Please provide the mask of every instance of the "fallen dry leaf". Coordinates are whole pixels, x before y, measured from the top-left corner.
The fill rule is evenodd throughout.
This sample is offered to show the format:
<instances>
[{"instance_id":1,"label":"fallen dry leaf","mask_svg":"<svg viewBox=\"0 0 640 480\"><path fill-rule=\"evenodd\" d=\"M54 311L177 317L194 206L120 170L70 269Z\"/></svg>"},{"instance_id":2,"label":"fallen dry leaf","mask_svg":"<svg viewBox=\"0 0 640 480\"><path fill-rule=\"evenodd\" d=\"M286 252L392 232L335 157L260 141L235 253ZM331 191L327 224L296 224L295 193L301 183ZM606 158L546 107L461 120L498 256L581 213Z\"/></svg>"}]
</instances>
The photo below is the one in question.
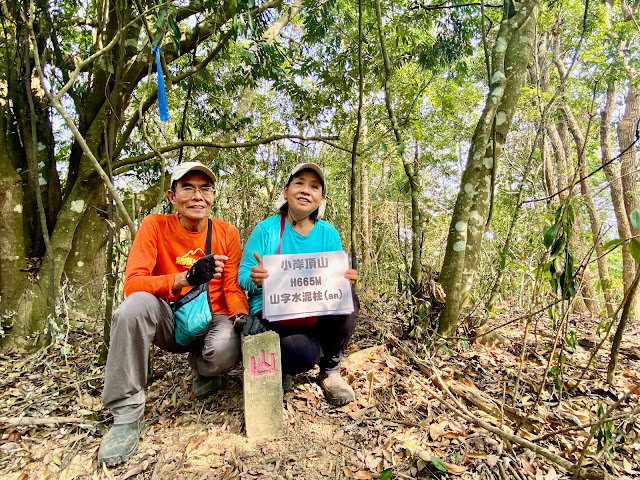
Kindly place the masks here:
<instances>
[{"instance_id":1,"label":"fallen dry leaf","mask_svg":"<svg viewBox=\"0 0 640 480\"><path fill-rule=\"evenodd\" d=\"M436 423L434 423L429 426L429 434L433 441L435 441L442 435L444 431L444 427L440 424Z\"/></svg>"},{"instance_id":2,"label":"fallen dry leaf","mask_svg":"<svg viewBox=\"0 0 640 480\"><path fill-rule=\"evenodd\" d=\"M447 467L447 472L456 475L460 475L468 470L468 467L467 467L460 465L444 462Z\"/></svg>"}]
</instances>

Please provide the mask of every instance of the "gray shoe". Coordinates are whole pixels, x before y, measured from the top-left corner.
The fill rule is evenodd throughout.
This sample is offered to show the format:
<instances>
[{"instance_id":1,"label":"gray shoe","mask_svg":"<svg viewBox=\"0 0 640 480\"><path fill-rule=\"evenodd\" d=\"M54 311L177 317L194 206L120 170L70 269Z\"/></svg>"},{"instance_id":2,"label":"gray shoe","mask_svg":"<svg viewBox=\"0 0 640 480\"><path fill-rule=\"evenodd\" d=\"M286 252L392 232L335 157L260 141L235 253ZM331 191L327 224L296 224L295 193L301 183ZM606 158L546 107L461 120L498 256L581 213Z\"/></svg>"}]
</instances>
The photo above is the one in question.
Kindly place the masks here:
<instances>
[{"instance_id":1,"label":"gray shoe","mask_svg":"<svg viewBox=\"0 0 640 480\"><path fill-rule=\"evenodd\" d=\"M355 400L355 393L351 386L342 378L340 374L336 372L337 373L321 373L318 378L319 383L322 388L329 403L337 406L344 405Z\"/></svg>"},{"instance_id":2,"label":"gray shoe","mask_svg":"<svg viewBox=\"0 0 640 480\"><path fill-rule=\"evenodd\" d=\"M141 415L138 420L131 423L125 424L113 425L102 441L98 453L98 464L104 463L109 467L115 466L128 460L135 454L138 448L140 432L144 423L144 417Z\"/></svg>"},{"instance_id":3,"label":"gray shoe","mask_svg":"<svg viewBox=\"0 0 640 480\"><path fill-rule=\"evenodd\" d=\"M201 400L206 398L212 395L220 389L222 385L222 379L220 375L208 377L198 374L194 380L192 389L195 394L196 398Z\"/></svg>"}]
</instances>

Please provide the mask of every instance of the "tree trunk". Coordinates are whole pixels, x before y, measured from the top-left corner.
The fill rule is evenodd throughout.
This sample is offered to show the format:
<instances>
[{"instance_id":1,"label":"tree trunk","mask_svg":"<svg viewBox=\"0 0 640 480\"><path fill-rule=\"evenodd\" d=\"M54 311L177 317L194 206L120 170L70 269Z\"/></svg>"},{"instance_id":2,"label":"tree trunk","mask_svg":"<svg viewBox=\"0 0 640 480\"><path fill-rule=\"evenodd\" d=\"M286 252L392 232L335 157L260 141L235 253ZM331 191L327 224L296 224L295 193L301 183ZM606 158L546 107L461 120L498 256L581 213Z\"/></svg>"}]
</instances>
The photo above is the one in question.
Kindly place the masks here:
<instances>
[{"instance_id":1,"label":"tree trunk","mask_svg":"<svg viewBox=\"0 0 640 480\"><path fill-rule=\"evenodd\" d=\"M624 197L619 168L615 162L612 162L611 129L612 116L615 106L616 86L614 82L609 82L607 89L605 106L601 112L600 133L601 159L603 167L609 186L612 203L616 218L619 238L623 239L628 238L632 235L630 222L627 216L624 201ZM624 293L628 293L630 287L633 281L635 269L635 262L629 252L628 242L622 245L622 260Z\"/></svg>"},{"instance_id":2,"label":"tree trunk","mask_svg":"<svg viewBox=\"0 0 640 480\"><path fill-rule=\"evenodd\" d=\"M73 317L87 321L94 321L100 316L102 309L101 301L104 288L104 281L106 270L106 253L105 249L107 236L106 211L106 190L103 186L99 186L91 197L87 199L88 207L80 222L74 235L72 247L65 264L64 270L73 302L69 305L72 310L70 313Z\"/></svg>"},{"instance_id":3,"label":"tree trunk","mask_svg":"<svg viewBox=\"0 0 640 480\"><path fill-rule=\"evenodd\" d=\"M570 183L577 181L579 177L586 176L587 171L586 158L586 143L571 109L563 99L562 113L560 117L561 135L565 151ZM582 300L589 311L594 314L599 313L596 298L596 294L589 262L585 257L587 249L582 236L583 230L583 224L582 215L579 210L575 208L575 219L571 241L575 252L574 256L583 262L583 276L581 285ZM596 252L602 252L600 237L600 225L596 210L595 203L590 193L589 180L585 178L581 183L581 191L586 201L596 253L599 259L598 266L604 292L607 299L606 304L608 309L613 307L610 302L610 293L608 289L608 270L605 259ZM559 34L554 38L553 55L553 62L556 67L560 79L564 82L567 76L566 70L562 57ZM576 146L578 176L576 175L571 154L571 139L569 133L570 132ZM568 194L573 198L573 187Z\"/></svg>"},{"instance_id":4,"label":"tree trunk","mask_svg":"<svg viewBox=\"0 0 640 480\"><path fill-rule=\"evenodd\" d=\"M351 157L350 186L349 190L350 206L350 245L351 267L358 269L357 252L358 215L357 210L358 201L360 194L362 167L365 162L362 161L362 157L358 158L358 153L359 147L362 143L361 138L363 126L364 110L365 101L364 92L364 79L365 75L363 63L362 47L363 39L363 32L362 19L363 15L362 0L358 0L358 104L356 126L353 139Z\"/></svg>"},{"instance_id":5,"label":"tree trunk","mask_svg":"<svg viewBox=\"0 0 640 480\"><path fill-rule=\"evenodd\" d=\"M552 119L547 122L547 130L554 154L556 170L558 174L557 186L561 204L565 204L573 198L574 185L573 187L575 170L573 166L572 151L567 123L561 115L556 126ZM574 302L573 308L579 311L590 311L597 314L597 306L594 301L595 292L589 271L585 268L581 291L582 295L579 297L579 301ZM583 227L582 216L577 207L574 211L574 219L570 240L570 249L575 259L582 261L585 256L586 250L582 236Z\"/></svg>"},{"instance_id":6,"label":"tree trunk","mask_svg":"<svg viewBox=\"0 0 640 480\"><path fill-rule=\"evenodd\" d=\"M447 297L444 311L440 319L439 334L449 337L457 328L460 309L464 297L468 295L478 268L480 251L490 205L493 172L495 161L502 149L526 75L527 67L533 51L536 0L523 1L517 5L510 1L505 2L502 21L492 52L492 72L489 95L473 136L469 156L452 216L440 281Z\"/></svg>"},{"instance_id":7,"label":"tree trunk","mask_svg":"<svg viewBox=\"0 0 640 480\"><path fill-rule=\"evenodd\" d=\"M568 174L566 152L559 132L556 125L550 118L546 124L546 129L555 161L554 166L556 177L556 191L558 194L559 203L564 203L569 195L569 191L567 190L569 181Z\"/></svg>"},{"instance_id":8,"label":"tree trunk","mask_svg":"<svg viewBox=\"0 0 640 480\"><path fill-rule=\"evenodd\" d=\"M5 100L0 97L0 231L12 233L5 235L0 244L0 330L4 331L13 325L16 312L18 298L28 284L28 275L23 222L24 203L23 198L22 178L11 164L18 150L18 146L14 145L15 136L11 124L11 118L8 114ZM7 137L4 132L10 133Z\"/></svg>"},{"instance_id":9,"label":"tree trunk","mask_svg":"<svg viewBox=\"0 0 640 480\"><path fill-rule=\"evenodd\" d=\"M601 286L605 301L605 307L608 317L613 318L614 312L614 308L607 261L603 250L601 225L596 205L593 196L591 192L590 181L587 177L588 173L586 147L586 143L581 131L570 107L566 105L563 108L564 115L566 116L569 129L574 139L578 154L578 169L580 177L583 178L581 185L581 194L585 198L587 211L589 215L592 238L594 246Z\"/></svg>"},{"instance_id":10,"label":"tree trunk","mask_svg":"<svg viewBox=\"0 0 640 480\"><path fill-rule=\"evenodd\" d=\"M621 153L621 170L620 172L622 183L624 203L627 216L629 218L632 211L638 207L637 160L636 162L637 150L635 143L636 133L640 119L640 88L634 85L637 80L634 76L629 76L630 83L625 100L625 112L617 127L619 148Z\"/></svg>"},{"instance_id":11,"label":"tree trunk","mask_svg":"<svg viewBox=\"0 0 640 480\"><path fill-rule=\"evenodd\" d=\"M548 205L552 207L557 207L559 203L558 192L556 184L556 180L557 176L554 164L551 160L551 155L546 135L541 135L538 143L542 161L547 197L549 198Z\"/></svg>"},{"instance_id":12,"label":"tree trunk","mask_svg":"<svg viewBox=\"0 0 640 480\"><path fill-rule=\"evenodd\" d=\"M360 212L359 225L361 241L361 250L362 266L363 272L370 272L372 258L371 215L371 203L369 190L370 184L370 168L369 163L372 157L368 152L367 145L368 127L366 114L363 114L362 135L362 154L360 158L359 197Z\"/></svg>"},{"instance_id":13,"label":"tree trunk","mask_svg":"<svg viewBox=\"0 0 640 480\"><path fill-rule=\"evenodd\" d=\"M410 275L412 282L411 289L412 293L417 292L421 284L421 275L422 271L420 243L422 238L422 223L419 202L421 189L419 184L418 171L413 169L409 160L405 154L406 146L403 140L393 106L394 100L393 96L391 63L386 49L380 0L375 0L376 20L379 40L384 66L384 78L385 104L396 143L396 149L404 168L410 188L411 202L411 259Z\"/></svg>"},{"instance_id":14,"label":"tree trunk","mask_svg":"<svg viewBox=\"0 0 640 480\"><path fill-rule=\"evenodd\" d=\"M638 186L636 168L637 170L637 148L635 144L635 138L640 120L640 88L636 87L637 76L631 73L629 80L629 86L625 100L625 112L617 128L619 146L621 154L621 164L620 171L623 195L623 199L627 220L629 219L633 210L638 208ZM637 278L638 264L634 262L629 265L630 271L624 274L625 293L631 296L630 305L631 316L636 315L640 312L640 298L633 293L631 289L634 282L630 277ZM627 320L622 318L614 336L614 345L619 346ZM629 220L628 222L631 235L638 235L640 229L634 229ZM612 366L610 366L609 375L613 375L616 363L612 361Z\"/></svg>"}]
</instances>

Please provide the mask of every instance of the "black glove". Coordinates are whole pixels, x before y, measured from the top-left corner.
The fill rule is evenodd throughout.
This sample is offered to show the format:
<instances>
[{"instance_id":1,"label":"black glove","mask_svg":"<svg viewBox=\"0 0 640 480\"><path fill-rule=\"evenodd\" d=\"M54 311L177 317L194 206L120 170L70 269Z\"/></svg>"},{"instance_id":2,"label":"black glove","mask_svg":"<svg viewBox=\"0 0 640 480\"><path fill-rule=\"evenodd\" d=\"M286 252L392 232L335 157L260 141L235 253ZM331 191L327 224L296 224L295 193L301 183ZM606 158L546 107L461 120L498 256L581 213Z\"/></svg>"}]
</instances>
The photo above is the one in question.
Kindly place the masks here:
<instances>
[{"instance_id":1,"label":"black glove","mask_svg":"<svg viewBox=\"0 0 640 480\"><path fill-rule=\"evenodd\" d=\"M188 285L197 286L209 282L213 277L215 273L215 259L213 253L200 258L191 266L186 275L186 281L190 284Z\"/></svg>"},{"instance_id":2,"label":"black glove","mask_svg":"<svg viewBox=\"0 0 640 480\"><path fill-rule=\"evenodd\" d=\"M234 324L234 329L237 333L241 333L246 336L253 335L265 332L266 328L264 322L258 317L251 315L237 315Z\"/></svg>"}]
</instances>

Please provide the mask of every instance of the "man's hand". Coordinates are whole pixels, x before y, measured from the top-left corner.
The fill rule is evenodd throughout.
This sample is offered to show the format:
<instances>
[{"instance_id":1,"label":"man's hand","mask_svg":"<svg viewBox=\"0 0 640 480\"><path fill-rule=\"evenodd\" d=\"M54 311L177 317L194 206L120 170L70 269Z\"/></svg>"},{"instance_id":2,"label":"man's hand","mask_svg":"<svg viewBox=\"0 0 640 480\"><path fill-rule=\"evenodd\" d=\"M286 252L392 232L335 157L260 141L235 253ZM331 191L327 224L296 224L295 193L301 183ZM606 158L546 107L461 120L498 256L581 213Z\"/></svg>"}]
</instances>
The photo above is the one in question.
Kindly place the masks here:
<instances>
[{"instance_id":1,"label":"man's hand","mask_svg":"<svg viewBox=\"0 0 640 480\"><path fill-rule=\"evenodd\" d=\"M251 315L246 315L240 314L236 316L234 324L234 329L237 333L241 333L246 336L253 335L265 332L266 328L263 321L259 318L255 316Z\"/></svg>"},{"instance_id":2,"label":"man's hand","mask_svg":"<svg viewBox=\"0 0 640 480\"><path fill-rule=\"evenodd\" d=\"M209 282L212 278L221 278L224 268L225 263L228 259L228 257L224 255L219 255L209 254L197 260L186 273L186 280L189 285L194 286Z\"/></svg>"}]
</instances>

